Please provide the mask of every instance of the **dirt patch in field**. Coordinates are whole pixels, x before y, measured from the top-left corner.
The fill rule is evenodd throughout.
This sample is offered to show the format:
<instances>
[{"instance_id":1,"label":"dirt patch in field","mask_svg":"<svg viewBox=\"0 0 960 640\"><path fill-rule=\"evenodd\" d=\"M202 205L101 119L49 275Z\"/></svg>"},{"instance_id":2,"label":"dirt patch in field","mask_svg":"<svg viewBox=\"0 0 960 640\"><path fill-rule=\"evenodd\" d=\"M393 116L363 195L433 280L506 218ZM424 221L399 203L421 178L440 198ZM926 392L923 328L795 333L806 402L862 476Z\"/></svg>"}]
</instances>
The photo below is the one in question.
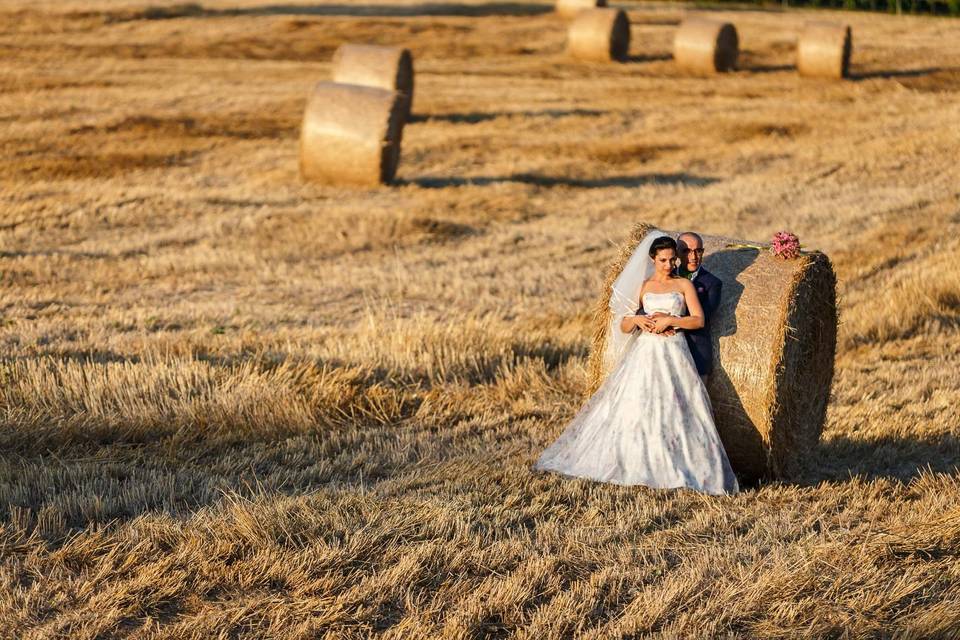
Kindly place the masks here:
<instances>
[{"instance_id":1,"label":"dirt patch in field","mask_svg":"<svg viewBox=\"0 0 960 640\"><path fill-rule=\"evenodd\" d=\"M411 227L415 230L425 235L424 240L430 242L441 242L454 240L477 233L477 229L469 225L456 222L429 217L418 217L411 220Z\"/></svg>"},{"instance_id":2,"label":"dirt patch in field","mask_svg":"<svg viewBox=\"0 0 960 640\"><path fill-rule=\"evenodd\" d=\"M188 164L203 148L203 143L184 144L182 139L151 140L136 136L117 136L106 140L98 135L75 135L40 144L30 139L8 140L8 155L5 166L4 177L34 180L45 180L87 178L107 178L147 169L167 169Z\"/></svg>"},{"instance_id":3,"label":"dirt patch in field","mask_svg":"<svg viewBox=\"0 0 960 640\"><path fill-rule=\"evenodd\" d=\"M170 154L136 153L73 154L60 152L16 158L7 161L8 176L44 180L84 178L109 178L140 170L151 169L167 169L178 166L184 166L197 153L191 152L181 152Z\"/></svg>"},{"instance_id":4,"label":"dirt patch in field","mask_svg":"<svg viewBox=\"0 0 960 640\"><path fill-rule=\"evenodd\" d=\"M787 140L791 140L809 133L810 129L809 125L798 123L789 124L785 123L754 122L739 124L730 124L719 129L719 135L725 142L734 143L759 138L777 138Z\"/></svg>"},{"instance_id":5,"label":"dirt patch in field","mask_svg":"<svg viewBox=\"0 0 960 640\"><path fill-rule=\"evenodd\" d=\"M596 144L579 146L586 157L603 162L612 163L637 162L647 162L660 157L666 153L683 149L677 145L655 145L632 142L600 145Z\"/></svg>"},{"instance_id":6,"label":"dirt patch in field","mask_svg":"<svg viewBox=\"0 0 960 640\"><path fill-rule=\"evenodd\" d=\"M123 134L144 138L164 137L169 138L214 138L219 137L243 139L262 139L295 138L298 132L300 121L299 112L296 117L292 114L271 116L244 114L209 115L197 117L179 116L165 117L143 116L131 116L110 124L97 126L85 126L70 132L79 135L100 134L112 135Z\"/></svg>"},{"instance_id":7,"label":"dirt patch in field","mask_svg":"<svg viewBox=\"0 0 960 640\"><path fill-rule=\"evenodd\" d=\"M912 75L903 74L895 78L899 84L910 89L922 92L951 92L960 91L960 68L950 68L948 69L940 69L926 73L919 73Z\"/></svg>"},{"instance_id":8,"label":"dirt patch in field","mask_svg":"<svg viewBox=\"0 0 960 640\"><path fill-rule=\"evenodd\" d=\"M300 105L289 103L255 114L212 114L191 116L179 115L168 116L136 115L100 124L76 127L52 141L41 143L29 138L8 140L9 153L5 173L8 178L16 176L33 179L92 178L118 176L132 171L183 166L200 153L226 141L271 140L293 140L297 135L300 122Z\"/></svg>"},{"instance_id":9,"label":"dirt patch in field","mask_svg":"<svg viewBox=\"0 0 960 640\"><path fill-rule=\"evenodd\" d=\"M0 91L12 93L17 92L63 90L72 89L98 89L118 86L115 82L104 80L78 80L74 78L61 78L37 76L0 76Z\"/></svg>"},{"instance_id":10,"label":"dirt patch in field","mask_svg":"<svg viewBox=\"0 0 960 640\"><path fill-rule=\"evenodd\" d=\"M66 33L87 31L107 25L142 20L159 20L210 15L199 3L185 3L168 6L153 6L102 11L94 10L77 10L60 13L28 9L4 12L0 12L0 22L3 26L0 34L12 33L35 34Z\"/></svg>"}]
</instances>

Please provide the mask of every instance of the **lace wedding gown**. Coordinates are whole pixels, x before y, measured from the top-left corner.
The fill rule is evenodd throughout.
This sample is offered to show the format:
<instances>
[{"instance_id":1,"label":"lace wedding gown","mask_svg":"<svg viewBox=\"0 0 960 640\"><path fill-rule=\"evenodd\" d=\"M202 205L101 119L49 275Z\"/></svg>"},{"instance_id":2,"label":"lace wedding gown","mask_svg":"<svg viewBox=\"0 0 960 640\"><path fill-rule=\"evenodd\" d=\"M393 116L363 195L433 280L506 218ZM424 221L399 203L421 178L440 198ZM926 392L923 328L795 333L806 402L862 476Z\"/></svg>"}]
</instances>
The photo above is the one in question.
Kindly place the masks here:
<instances>
[{"instance_id":1,"label":"lace wedding gown","mask_svg":"<svg viewBox=\"0 0 960 640\"><path fill-rule=\"evenodd\" d=\"M737 493L738 485L717 432L707 391L698 375L684 336L679 332L669 337L645 332L638 334L616 367L555 442L542 453L534 468L621 485L643 485L659 488L685 487L711 494ZM685 302L681 292L643 294L643 308L648 313L663 312L678 316L684 314Z\"/></svg>"}]
</instances>

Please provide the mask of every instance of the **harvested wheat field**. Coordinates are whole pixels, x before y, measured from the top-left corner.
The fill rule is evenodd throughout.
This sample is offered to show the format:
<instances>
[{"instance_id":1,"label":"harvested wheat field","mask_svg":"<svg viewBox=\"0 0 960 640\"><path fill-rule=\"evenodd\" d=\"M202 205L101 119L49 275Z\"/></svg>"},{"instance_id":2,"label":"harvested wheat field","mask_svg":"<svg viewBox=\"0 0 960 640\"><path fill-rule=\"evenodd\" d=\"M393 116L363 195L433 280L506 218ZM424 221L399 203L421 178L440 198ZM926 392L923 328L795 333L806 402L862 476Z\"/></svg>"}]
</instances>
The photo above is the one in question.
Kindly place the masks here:
<instances>
[{"instance_id":1,"label":"harvested wheat field","mask_svg":"<svg viewBox=\"0 0 960 640\"><path fill-rule=\"evenodd\" d=\"M625 64L575 62L565 53L567 27L550 2L213 0L196 5L7 0L0 11L0 638L388 638L960 637L960 143L960 20L774 9L700 11L737 26L738 70L706 78L678 71L670 57L674 32L688 7L620 2L633 26ZM611 486L531 472L531 464L576 412L588 385L594 302L619 246L638 222L760 241L785 228L829 255L837 272L840 321L835 374L822 440L795 476L752 485L734 498ZM298 170L299 123L314 84L331 78L333 53L344 41L406 47L414 54L417 93L394 186L348 188L302 183ZM800 78L794 67L795 40L810 19L849 22L854 38L849 81Z\"/></svg>"}]
</instances>

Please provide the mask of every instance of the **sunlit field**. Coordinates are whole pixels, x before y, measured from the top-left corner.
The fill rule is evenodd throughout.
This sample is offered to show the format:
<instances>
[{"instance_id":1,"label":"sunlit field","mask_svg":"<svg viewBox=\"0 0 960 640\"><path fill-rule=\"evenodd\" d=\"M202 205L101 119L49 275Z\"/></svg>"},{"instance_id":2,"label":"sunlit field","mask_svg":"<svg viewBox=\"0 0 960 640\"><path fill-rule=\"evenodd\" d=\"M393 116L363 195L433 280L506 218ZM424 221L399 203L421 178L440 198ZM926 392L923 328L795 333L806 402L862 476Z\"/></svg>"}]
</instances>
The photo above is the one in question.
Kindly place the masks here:
<instances>
[{"instance_id":1,"label":"sunlit field","mask_svg":"<svg viewBox=\"0 0 960 640\"><path fill-rule=\"evenodd\" d=\"M634 38L625 64L576 63L563 54L566 26L547 2L212 0L201 5L5 0L0 10L0 638L408 638L845 637L960 638L960 20L944 18L758 9L708 12L736 23L742 45L739 71L707 80L682 74L670 58L672 36L687 6L627 3ZM734 498L611 486L531 472L530 466L580 406L587 384L593 310L608 265L639 222L760 241L785 228L830 256L837 272L841 322L834 382L822 441L795 477L752 485ZM299 123L311 85L330 76L332 51L344 41L403 45L414 53L417 87L396 185L368 190L303 184L297 168ZM843 82L799 78L793 66L796 35L809 18L846 20L854 30L853 78Z\"/></svg>"}]
</instances>

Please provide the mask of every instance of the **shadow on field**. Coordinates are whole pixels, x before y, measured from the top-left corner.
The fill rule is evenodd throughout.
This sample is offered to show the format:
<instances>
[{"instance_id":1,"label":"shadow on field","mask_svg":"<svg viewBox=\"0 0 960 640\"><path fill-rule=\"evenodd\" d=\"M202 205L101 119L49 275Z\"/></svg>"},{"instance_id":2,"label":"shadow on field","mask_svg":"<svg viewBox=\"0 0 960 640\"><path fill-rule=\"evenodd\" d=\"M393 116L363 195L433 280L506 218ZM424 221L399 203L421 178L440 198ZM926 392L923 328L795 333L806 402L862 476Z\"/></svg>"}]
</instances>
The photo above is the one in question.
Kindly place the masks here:
<instances>
[{"instance_id":1,"label":"shadow on field","mask_svg":"<svg viewBox=\"0 0 960 640\"><path fill-rule=\"evenodd\" d=\"M520 173L507 176L487 177L431 177L408 180L399 180L398 184L412 184L422 188L435 189L468 186L484 186L507 183L518 183L549 187L562 186L589 189L616 187L637 188L650 185L678 185L698 187L708 186L720 181L716 178L696 176L684 173L664 174L647 174L628 176L615 176L596 178L579 178L557 177L531 173Z\"/></svg>"},{"instance_id":2,"label":"shadow on field","mask_svg":"<svg viewBox=\"0 0 960 640\"><path fill-rule=\"evenodd\" d=\"M883 437L869 440L852 439L841 436L820 443L807 468L799 479L801 484L813 484L826 480L844 480L852 476L868 479L888 479L909 482L925 472L944 473L960 473L960 439L950 434L942 434L937 436L922 439L910 438Z\"/></svg>"},{"instance_id":3,"label":"shadow on field","mask_svg":"<svg viewBox=\"0 0 960 640\"><path fill-rule=\"evenodd\" d=\"M629 9L627 9L628 13L628 17L631 25L656 26L677 26L682 23L680 19L672 18L666 18L654 17L643 15L629 15Z\"/></svg>"},{"instance_id":4,"label":"shadow on field","mask_svg":"<svg viewBox=\"0 0 960 640\"><path fill-rule=\"evenodd\" d=\"M854 81L860 81L874 79L913 78L923 77L943 71L942 67L928 67L926 68L907 70L879 70L856 73L851 72L850 79Z\"/></svg>"},{"instance_id":5,"label":"shadow on field","mask_svg":"<svg viewBox=\"0 0 960 640\"><path fill-rule=\"evenodd\" d=\"M627 63L633 63L637 64L642 63L662 61L668 61L673 59L672 54L642 54L638 55L628 56L625 61Z\"/></svg>"},{"instance_id":6,"label":"shadow on field","mask_svg":"<svg viewBox=\"0 0 960 640\"><path fill-rule=\"evenodd\" d=\"M556 119L567 117L596 117L604 115L607 111L591 109L545 109L545 110L477 112L415 115L411 117L411 122L445 122L458 124L463 123L472 124L494 120L500 118L517 117L530 118L545 117Z\"/></svg>"},{"instance_id":7,"label":"shadow on field","mask_svg":"<svg viewBox=\"0 0 960 640\"><path fill-rule=\"evenodd\" d=\"M722 2L718 1L714 3L700 1L696 3L695 11L700 12L720 12L724 13L731 12L744 12L779 13L784 13L788 10L774 5L760 4L738 4Z\"/></svg>"},{"instance_id":8,"label":"shadow on field","mask_svg":"<svg viewBox=\"0 0 960 640\"><path fill-rule=\"evenodd\" d=\"M409 17L424 16L447 17L529 16L550 13L555 9L549 5L523 2L494 2L476 5L459 3L434 2L405 5L390 4L378 5L351 3L346 3L323 5L309 5L275 4L241 8L204 10L203 14L208 16L285 15L297 15L367 17Z\"/></svg>"},{"instance_id":9,"label":"shadow on field","mask_svg":"<svg viewBox=\"0 0 960 640\"><path fill-rule=\"evenodd\" d=\"M739 71L762 74L765 73L774 73L795 70L795 65L787 64L774 65L764 64L745 64L741 65L738 65L737 70Z\"/></svg>"}]
</instances>

